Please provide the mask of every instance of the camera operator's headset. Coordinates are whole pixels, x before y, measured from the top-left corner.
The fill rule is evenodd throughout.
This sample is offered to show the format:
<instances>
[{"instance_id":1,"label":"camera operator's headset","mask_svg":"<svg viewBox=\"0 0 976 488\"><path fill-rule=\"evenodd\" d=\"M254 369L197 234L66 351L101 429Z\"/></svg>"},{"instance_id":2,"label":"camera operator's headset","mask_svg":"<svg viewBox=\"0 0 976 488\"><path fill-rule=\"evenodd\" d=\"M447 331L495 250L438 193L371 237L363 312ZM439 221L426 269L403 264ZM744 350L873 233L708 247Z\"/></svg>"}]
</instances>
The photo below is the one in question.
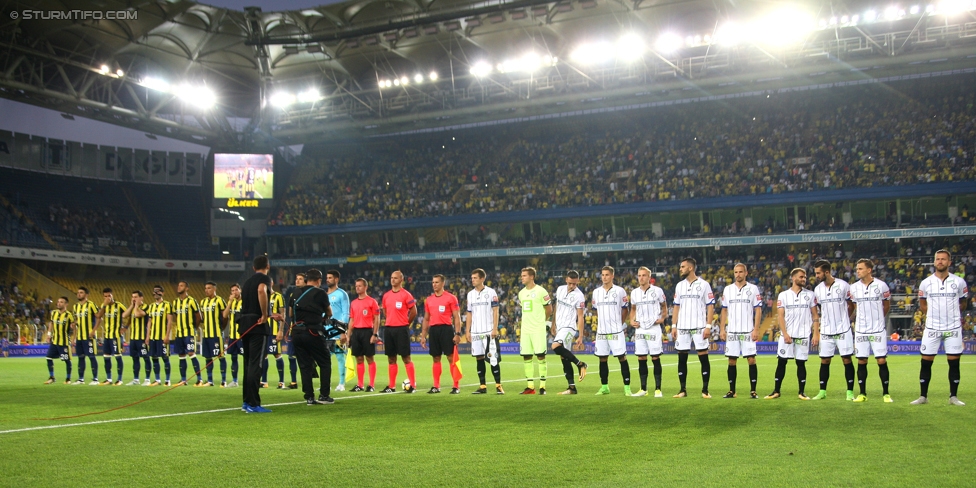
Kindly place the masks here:
<instances>
[{"instance_id":1,"label":"camera operator's headset","mask_svg":"<svg viewBox=\"0 0 976 488\"><path fill-rule=\"evenodd\" d=\"M308 328L324 335L327 340L336 340L347 331L348 324L344 323L333 318L330 318L314 330L303 323L296 320L295 325ZM310 287L305 292L296 299L292 307L292 315L297 318L297 309L299 301L309 292L316 287ZM324 311L321 316L325 317Z\"/></svg>"}]
</instances>

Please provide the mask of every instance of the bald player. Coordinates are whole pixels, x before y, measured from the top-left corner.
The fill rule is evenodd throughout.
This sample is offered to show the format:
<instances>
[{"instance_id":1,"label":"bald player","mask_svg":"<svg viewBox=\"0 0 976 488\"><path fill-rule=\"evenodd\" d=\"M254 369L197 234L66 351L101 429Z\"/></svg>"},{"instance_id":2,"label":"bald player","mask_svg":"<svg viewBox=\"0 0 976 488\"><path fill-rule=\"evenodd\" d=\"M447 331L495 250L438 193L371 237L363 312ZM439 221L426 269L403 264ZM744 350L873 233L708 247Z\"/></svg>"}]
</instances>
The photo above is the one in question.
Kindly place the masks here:
<instances>
[{"instance_id":1,"label":"bald player","mask_svg":"<svg viewBox=\"0 0 976 488\"><path fill-rule=\"evenodd\" d=\"M731 389L723 398L736 398L737 360L740 356L747 360L749 367L750 389L750 399L758 399L756 390L758 371L756 361L758 329L762 316L762 297L757 286L746 281L748 270L745 264L738 263L733 267L734 283L724 288L722 296L722 306L720 324L720 337L725 343L725 354L728 359L728 381Z\"/></svg>"},{"instance_id":2,"label":"bald player","mask_svg":"<svg viewBox=\"0 0 976 488\"><path fill-rule=\"evenodd\" d=\"M651 278L650 271L647 267L639 267L637 274L639 286L631 291L630 298L631 307L629 322L636 330L634 337L635 347L635 353L638 357L639 375L641 386L640 390L632 396L647 396L647 381L648 377L647 356L650 355L652 359L655 384L654 397L659 398L664 397L661 390L662 372L660 356L663 352L663 332L662 327L668 316L667 303L664 291L660 288L650 283Z\"/></svg>"},{"instance_id":3,"label":"bald player","mask_svg":"<svg viewBox=\"0 0 976 488\"><path fill-rule=\"evenodd\" d=\"M410 326L416 318L417 314L416 300L411 293L402 287L404 279L402 272L397 270L390 275L391 290L387 291L382 297L381 308L385 318L384 342L385 350L388 360L389 385L382 393L394 393L396 389L396 382L398 373L397 356L402 358L409 382L408 392L412 392L416 380L414 365L411 359L410 342Z\"/></svg>"}]
</instances>

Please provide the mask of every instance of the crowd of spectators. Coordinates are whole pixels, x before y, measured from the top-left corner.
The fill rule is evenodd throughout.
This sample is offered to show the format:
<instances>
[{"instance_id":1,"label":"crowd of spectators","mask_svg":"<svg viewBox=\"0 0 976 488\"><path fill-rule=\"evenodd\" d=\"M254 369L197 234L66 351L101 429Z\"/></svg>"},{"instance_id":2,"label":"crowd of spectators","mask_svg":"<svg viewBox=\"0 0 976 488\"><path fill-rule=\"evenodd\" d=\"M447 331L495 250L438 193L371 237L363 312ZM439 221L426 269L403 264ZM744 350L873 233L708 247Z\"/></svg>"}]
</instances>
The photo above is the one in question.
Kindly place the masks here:
<instances>
[{"instance_id":1,"label":"crowd of spectators","mask_svg":"<svg viewBox=\"0 0 976 488\"><path fill-rule=\"evenodd\" d=\"M71 239L82 241L100 238L107 238L118 241L137 242L145 242L148 238L143 226L130 218L123 218L113 209L95 209L52 203L48 207L48 216L49 222L53 228L57 229L56 235Z\"/></svg>"},{"instance_id":2,"label":"crowd of spectators","mask_svg":"<svg viewBox=\"0 0 976 488\"><path fill-rule=\"evenodd\" d=\"M50 297L46 298L39 297L36 291L28 290L22 290L17 282L6 283L0 280L0 337L6 338L11 344L15 344L19 340L21 344L32 344L42 341L46 325L47 318L52 307L52 301Z\"/></svg>"},{"instance_id":3,"label":"crowd of spectators","mask_svg":"<svg viewBox=\"0 0 976 488\"><path fill-rule=\"evenodd\" d=\"M811 290L817 284L812 264L819 259L831 260L834 277L850 282L857 280L854 270L857 258L868 257L875 261L874 276L887 283L893 294L892 314L902 318L892 328L907 340L919 340L925 317L918 313L915 287L932 272L931 257L937 248L934 243L901 244L891 256L871 254L871 245L864 247L865 255L843 252L841 246L826 246L820 249L795 249L782 247L762 249L749 259L744 250L722 251L699 265L699 275L711 284L716 297L720 297L724 287L732 284L734 263L745 262L749 267L748 281L758 286L763 296L764 319L774 313L778 294L791 286L790 271L798 266L808 270L808 286ZM652 270L654 282L664 290L670 303L676 282L680 279L678 271L680 257L629 258L591 259L579 265L581 276L580 288L587 296L600 285L599 270L604 264L613 266L617 269L615 283L629 291L638 286L636 274L638 266L646 266ZM497 270L487 269L486 285L495 288L500 300L500 331L502 342L517 342L521 310L516 301L517 293L521 286L519 268ZM447 290L458 296L463 312L465 295L471 288L470 275L438 269L422 269L426 264L411 263L400 268L405 274L405 286L418 300L419 315L412 330L414 340L418 339L423 315L422 300L431 293L430 276L438 272L448 275ZM976 244L970 241L961 241L947 246L953 254L953 271L970 283L976 282ZM388 288L389 272L396 268L363 266L355 271L356 276L366 277L372 285L371 295L379 299ZM540 269L536 282L551 292L564 283L563 274L568 265ZM588 309L585 315L587 327L591 332L595 332L596 320L594 310ZM965 331L966 338L971 339L976 316L969 315ZM718 307L713 318L713 339L718 340ZM778 334L770 330L764 340L777 340ZM972 296L971 312L976 309L976 296Z\"/></svg>"},{"instance_id":4,"label":"crowd of spectators","mask_svg":"<svg viewBox=\"0 0 976 488\"><path fill-rule=\"evenodd\" d=\"M270 221L272 225L337 224L486 212L511 211L635 202L968 180L976 179L976 89L971 76L962 76L796 93L776 94L731 101L694 103L609 118L583 118L554 127L500 127L469 136L463 141L398 139L375 151L313 161L296 177ZM819 221L803 223L806 229L839 225L833 216L823 216Z\"/></svg>"}]
</instances>

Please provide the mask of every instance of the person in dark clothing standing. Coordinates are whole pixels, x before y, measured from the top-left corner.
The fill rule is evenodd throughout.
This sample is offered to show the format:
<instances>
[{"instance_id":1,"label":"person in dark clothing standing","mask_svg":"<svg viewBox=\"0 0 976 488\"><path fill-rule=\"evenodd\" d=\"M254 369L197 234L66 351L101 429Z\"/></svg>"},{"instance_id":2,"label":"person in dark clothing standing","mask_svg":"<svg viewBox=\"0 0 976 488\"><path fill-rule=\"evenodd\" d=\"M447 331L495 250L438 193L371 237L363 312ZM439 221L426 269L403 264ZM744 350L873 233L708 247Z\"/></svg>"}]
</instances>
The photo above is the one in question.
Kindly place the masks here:
<instances>
[{"instance_id":1,"label":"person in dark clothing standing","mask_svg":"<svg viewBox=\"0 0 976 488\"><path fill-rule=\"evenodd\" d=\"M252 266L255 272L243 285L241 291L241 311L237 319L237 325L244 348L243 406L241 410L250 413L269 413L272 411L262 407L259 393L265 347L267 337L270 333L269 316L269 305L273 284L272 280L268 275L270 264L267 255L255 257ZM272 318L282 320L280 315Z\"/></svg>"},{"instance_id":2,"label":"person in dark clothing standing","mask_svg":"<svg viewBox=\"0 0 976 488\"><path fill-rule=\"evenodd\" d=\"M323 340L324 331L323 322L332 315L328 294L321 288L322 272L316 268L305 272L305 286L296 287L292 292L288 307L292 312L294 320L288 333L291 337L291 344L295 349L301 377L301 385L307 405L333 404L334 400L329 396L331 379L331 362L330 353ZM316 400L314 391L313 378L320 377L320 395ZM279 330L278 341L281 342L287 332ZM317 368L322 369L319 377Z\"/></svg>"}]
</instances>

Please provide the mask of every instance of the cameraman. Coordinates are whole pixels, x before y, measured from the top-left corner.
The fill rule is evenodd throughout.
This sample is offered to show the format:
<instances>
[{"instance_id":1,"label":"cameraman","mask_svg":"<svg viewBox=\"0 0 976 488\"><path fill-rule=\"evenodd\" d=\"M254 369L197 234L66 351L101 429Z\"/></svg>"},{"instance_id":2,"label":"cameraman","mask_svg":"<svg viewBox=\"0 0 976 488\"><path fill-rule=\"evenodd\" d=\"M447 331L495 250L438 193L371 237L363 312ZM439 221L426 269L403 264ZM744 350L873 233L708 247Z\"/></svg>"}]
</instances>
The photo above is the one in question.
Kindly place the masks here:
<instances>
[{"instance_id":1,"label":"cameraman","mask_svg":"<svg viewBox=\"0 0 976 488\"><path fill-rule=\"evenodd\" d=\"M326 333L323 323L327 317L331 316L331 309L326 292L320 288L322 277L321 270L311 269L305 275L305 285L294 289L288 304L294 315L294 323L288 332L291 336L291 343L295 350L301 376L302 388L307 405L333 404L334 400L329 396L331 377L331 361L329 351L326 347L323 338ZM321 369L320 384L320 394L317 400L314 395L313 378L318 376L316 366ZM278 334L279 343L284 337L285 330L281 329Z\"/></svg>"}]
</instances>

